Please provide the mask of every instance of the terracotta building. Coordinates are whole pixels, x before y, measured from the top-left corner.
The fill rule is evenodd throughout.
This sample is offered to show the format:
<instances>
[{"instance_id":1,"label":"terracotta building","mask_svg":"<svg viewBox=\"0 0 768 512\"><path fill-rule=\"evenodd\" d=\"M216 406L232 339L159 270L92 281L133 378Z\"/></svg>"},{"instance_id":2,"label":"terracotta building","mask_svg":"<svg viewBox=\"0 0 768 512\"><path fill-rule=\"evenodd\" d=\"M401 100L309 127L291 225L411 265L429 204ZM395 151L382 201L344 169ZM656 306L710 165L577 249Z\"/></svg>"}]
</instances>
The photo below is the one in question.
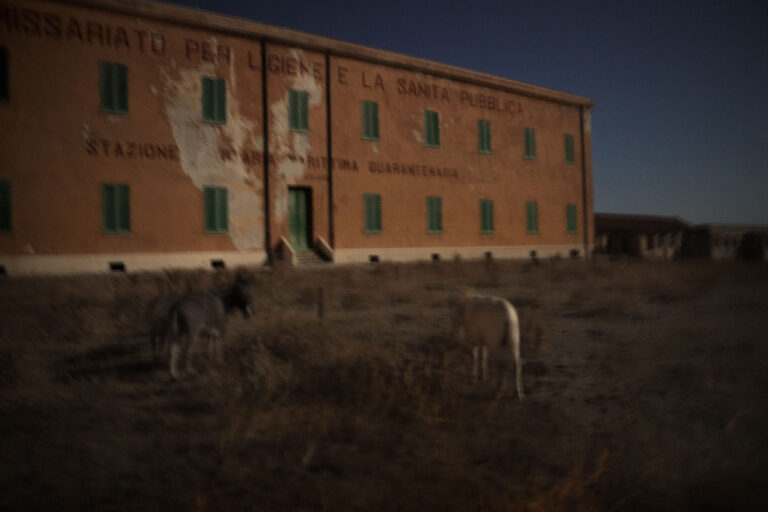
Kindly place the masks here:
<instances>
[{"instance_id":1,"label":"terracotta building","mask_svg":"<svg viewBox=\"0 0 768 512\"><path fill-rule=\"evenodd\" d=\"M0 267L5 273L73 273L119 269L134 270L221 265L255 265L312 250L339 263L462 257L521 257L592 252L593 226L590 102L587 98L450 66L211 13L147 1L91 0L62 1L12 0L0 6Z\"/></svg>"}]
</instances>

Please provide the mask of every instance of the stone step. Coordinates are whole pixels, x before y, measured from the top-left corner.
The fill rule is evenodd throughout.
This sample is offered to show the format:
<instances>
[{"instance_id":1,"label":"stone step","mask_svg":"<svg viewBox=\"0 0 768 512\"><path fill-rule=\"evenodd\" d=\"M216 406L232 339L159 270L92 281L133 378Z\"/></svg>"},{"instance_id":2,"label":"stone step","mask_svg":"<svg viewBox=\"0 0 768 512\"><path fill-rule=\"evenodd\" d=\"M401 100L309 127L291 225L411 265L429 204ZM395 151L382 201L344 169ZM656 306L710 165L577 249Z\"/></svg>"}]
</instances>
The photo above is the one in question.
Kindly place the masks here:
<instances>
[{"instance_id":1,"label":"stone step","mask_svg":"<svg viewBox=\"0 0 768 512\"><path fill-rule=\"evenodd\" d=\"M310 266L325 265L330 263L318 255L315 251L311 250L300 250L296 252L296 256L297 266Z\"/></svg>"}]
</instances>

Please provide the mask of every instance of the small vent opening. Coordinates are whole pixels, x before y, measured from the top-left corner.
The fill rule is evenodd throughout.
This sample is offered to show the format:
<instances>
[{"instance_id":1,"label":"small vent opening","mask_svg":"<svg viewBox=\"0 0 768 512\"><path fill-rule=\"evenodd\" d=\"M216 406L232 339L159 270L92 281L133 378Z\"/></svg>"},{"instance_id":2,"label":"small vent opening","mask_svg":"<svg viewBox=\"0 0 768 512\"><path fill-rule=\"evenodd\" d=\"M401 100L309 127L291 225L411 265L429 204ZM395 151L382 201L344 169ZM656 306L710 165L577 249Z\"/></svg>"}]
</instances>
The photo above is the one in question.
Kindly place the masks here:
<instances>
[{"instance_id":1,"label":"small vent opening","mask_svg":"<svg viewBox=\"0 0 768 512\"><path fill-rule=\"evenodd\" d=\"M126 271L126 267L124 263L122 262L110 262L109 264L109 268L111 272L120 272L125 273Z\"/></svg>"}]
</instances>

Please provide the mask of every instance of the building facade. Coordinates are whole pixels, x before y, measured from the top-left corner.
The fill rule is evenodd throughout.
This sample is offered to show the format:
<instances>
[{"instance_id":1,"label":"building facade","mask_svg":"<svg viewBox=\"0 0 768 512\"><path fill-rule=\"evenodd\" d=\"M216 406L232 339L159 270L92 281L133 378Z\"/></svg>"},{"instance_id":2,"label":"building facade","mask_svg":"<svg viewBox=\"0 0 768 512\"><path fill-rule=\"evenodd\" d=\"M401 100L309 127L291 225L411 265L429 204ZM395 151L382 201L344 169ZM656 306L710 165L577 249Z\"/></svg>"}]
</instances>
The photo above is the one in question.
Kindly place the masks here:
<instances>
[{"instance_id":1,"label":"building facade","mask_svg":"<svg viewBox=\"0 0 768 512\"><path fill-rule=\"evenodd\" d=\"M76 273L116 269L137 270L218 265L256 265L304 250L318 250L337 263L463 257L520 257L592 252L593 227L590 101L586 98L437 63L234 18L154 2L107 0L16 0L0 5L0 156L0 264L6 273Z\"/></svg>"},{"instance_id":2,"label":"building facade","mask_svg":"<svg viewBox=\"0 0 768 512\"><path fill-rule=\"evenodd\" d=\"M683 253L684 244L692 228L690 224L679 217L629 214L602 213L598 212L594 214L596 235L595 242L595 252L599 254L635 256L646 259L666 260L679 258Z\"/></svg>"}]
</instances>

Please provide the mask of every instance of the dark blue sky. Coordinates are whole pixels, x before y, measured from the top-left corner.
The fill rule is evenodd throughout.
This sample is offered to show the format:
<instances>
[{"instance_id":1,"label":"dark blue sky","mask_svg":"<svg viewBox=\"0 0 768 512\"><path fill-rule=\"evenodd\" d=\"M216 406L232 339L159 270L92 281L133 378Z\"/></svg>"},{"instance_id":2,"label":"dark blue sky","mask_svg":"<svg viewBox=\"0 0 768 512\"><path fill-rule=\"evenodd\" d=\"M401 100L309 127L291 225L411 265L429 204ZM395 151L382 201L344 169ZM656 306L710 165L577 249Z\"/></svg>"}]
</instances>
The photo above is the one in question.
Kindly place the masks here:
<instances>
[{"instance_id":1,"label":"dark blue sky","mask_svg":"<svg viewBox=\"0 0 768 512\"><path fill-rule=\"evenodd\" d=\"M290 0L263 2L220 0L174 0L177 3L450 64L590 97L596 104L593 113L594 187L596 211L677 215L695 223L716 222L768 224L768 3L764 0L676 1L483 1L422 1L381 0L375 4L361 1L308 1Z\"/></svg>"}]
</instances>

